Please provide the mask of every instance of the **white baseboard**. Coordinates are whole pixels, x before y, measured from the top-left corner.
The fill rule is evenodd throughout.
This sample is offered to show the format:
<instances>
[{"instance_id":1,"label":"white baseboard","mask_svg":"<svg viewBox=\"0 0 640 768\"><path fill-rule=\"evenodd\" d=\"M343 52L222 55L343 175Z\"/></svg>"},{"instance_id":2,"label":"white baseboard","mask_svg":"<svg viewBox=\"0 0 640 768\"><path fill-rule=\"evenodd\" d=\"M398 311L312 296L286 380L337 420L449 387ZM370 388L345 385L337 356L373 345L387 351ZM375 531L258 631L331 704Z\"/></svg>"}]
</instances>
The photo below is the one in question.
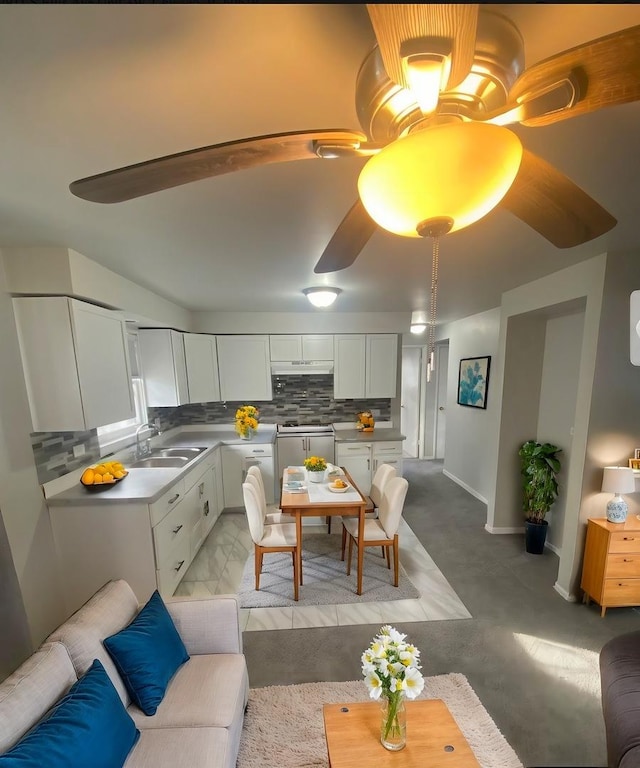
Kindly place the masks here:
<instances>
[{"instance_id":1,"label":"white baseboard","mask_svg":"<svg viewBox=\"0 0 640 768\"><path fill-rule=\"evenodd\" d=\"M545 542L545 548L547 548L553 552L559 557L561 556L561 548L548 542Z\"/></svg>"},{"instance_id":2,"label":"white baseboard","mask_svg":"<svg viewBox=\"0 0 640 768\"><path fill-rule=\"evenodd\" d=\"M494 534L524 534L525 530L524 527L500 527L490 526L486 523L484 527L487 532Z\"/></svg>"},{"instance_id":3,"label":"white baseboard","mask_svg":"<svg viewBox=\"0 0 640 768\"><path fill-rule=\"evenodd\" d=\"M482 502L486 505L488 504L488 501L476 491L451 473L445 469L443 469L443 474L461 487L473 496Z\"/></svg>"},{"instance_id":4,"label":"white baseboard","mask_svg":"<svg viewBox=\"0 0 640 768\"><path fill-rule=\"evenodd\" d=\"M563 588L556 582L553 587L555 591L563 597L566 601L571 602L577 602L577 597L573 594L568 592Z\"/></svg>"}]
</instances>

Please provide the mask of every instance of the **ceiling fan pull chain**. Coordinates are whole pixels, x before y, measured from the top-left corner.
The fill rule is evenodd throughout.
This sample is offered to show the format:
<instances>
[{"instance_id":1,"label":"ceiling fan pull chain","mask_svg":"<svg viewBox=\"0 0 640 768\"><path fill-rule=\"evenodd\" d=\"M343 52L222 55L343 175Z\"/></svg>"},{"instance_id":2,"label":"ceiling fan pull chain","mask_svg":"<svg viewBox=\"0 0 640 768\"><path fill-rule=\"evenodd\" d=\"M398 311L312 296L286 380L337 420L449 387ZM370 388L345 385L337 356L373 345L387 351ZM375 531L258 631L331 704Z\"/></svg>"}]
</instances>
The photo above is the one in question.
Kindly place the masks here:
<instances>
[{"instance_id":1,"label":"ceiling fan pull chain","mask_svg":"<svg viewBox=\"0 0 640 768\"><path fill-rule=\"evenodd\" d=\"M433 246L432 249L432 267L431 284L430 303L429 322L428 347L427 381L431 381L431 374L435 369L435 360L434 356L435 346L435 331L437 308L438 263L439 261L439 237L435 235L432 239Z\"/></svg>"}]
</instances>

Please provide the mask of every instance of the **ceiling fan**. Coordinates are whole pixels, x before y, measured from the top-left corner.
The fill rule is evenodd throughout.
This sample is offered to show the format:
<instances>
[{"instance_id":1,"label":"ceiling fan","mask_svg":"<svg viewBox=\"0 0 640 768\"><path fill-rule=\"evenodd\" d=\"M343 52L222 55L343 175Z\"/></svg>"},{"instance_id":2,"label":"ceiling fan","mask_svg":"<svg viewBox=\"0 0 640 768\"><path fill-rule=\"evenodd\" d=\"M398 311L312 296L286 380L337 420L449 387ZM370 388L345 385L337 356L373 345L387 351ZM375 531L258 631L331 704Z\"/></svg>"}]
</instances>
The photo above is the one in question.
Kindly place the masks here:
<instances>
[{"instance_id":1,"label":"ceiling fan","mask_svg":"<svg viewBox=\"0 0 640 768\"><path fill-rule=\"evenodd\" d=\"M515 167L499 198L481 216L499 204L559 248L572 247L598 237L614 227L617 220L557 169L523 147L508 125L543 126L605 107L640 100L640 25L631 27L555 55L525 69L522 36L513 23L502 15L477 4L369 4L367 8L377 43L361 66L356 85L356 108L362 131L336 129L299 131L240 139L169 155L77 180L70 184L70 192L85 200L103 203L121 202L202 179L272 163L309 159L366 158L365 167L421 139L415 137L445 136L458 155L457 136L472 132L469 168L481 165L482 157L494 156L491 148L482 156L474 145L476 134L500 135L496 145L518 143ZM351 265L379 226L365 206L361 174L360 195L338 227L313 270L317 273L338 271ZM401 234L434 237L467 225L447 216L417 222ZM422 189L439 188L440 179L429 178L430 164L425 160L418 177Z\"/></svg>"}]
</instances>

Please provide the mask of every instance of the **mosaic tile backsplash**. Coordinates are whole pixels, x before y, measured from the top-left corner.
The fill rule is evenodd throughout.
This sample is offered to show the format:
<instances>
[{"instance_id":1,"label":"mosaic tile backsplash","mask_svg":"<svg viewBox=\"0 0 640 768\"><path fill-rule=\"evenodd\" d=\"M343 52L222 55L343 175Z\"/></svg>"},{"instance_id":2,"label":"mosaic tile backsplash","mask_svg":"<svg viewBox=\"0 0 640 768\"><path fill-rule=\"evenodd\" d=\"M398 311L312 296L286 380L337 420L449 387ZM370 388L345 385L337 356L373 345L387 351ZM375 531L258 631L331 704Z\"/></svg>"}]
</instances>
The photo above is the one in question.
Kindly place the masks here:
<instances>
[{"instance_id":1,"label":"mosaic tile backsplash","mask_svg":"<svg viewBox=\"0 0 640 768\"><path fill-rule=\"evenodd\" d=\"M378 412L377 421L388 421L391 417L391 399L333 400L333 375L319 375L277 376L272 377L273 400L264 402L250 402L260 409L260 422L266 424L293 422L305 424L321 424L355 421L357 413L364 410L374 410ZM96 462L101 457L96 430L84 432L33 433L31 437L39 484L45 483L79 468ZM149 422L159 417L161 429L165 431L180 426L192 424L228 424L233 422L236 409L246 402L228 402L222 403L191 404L172 408L148 408ZM86 451L79 459L73 456L73 447L84 443Z\"/></svg>"}]
</instances>

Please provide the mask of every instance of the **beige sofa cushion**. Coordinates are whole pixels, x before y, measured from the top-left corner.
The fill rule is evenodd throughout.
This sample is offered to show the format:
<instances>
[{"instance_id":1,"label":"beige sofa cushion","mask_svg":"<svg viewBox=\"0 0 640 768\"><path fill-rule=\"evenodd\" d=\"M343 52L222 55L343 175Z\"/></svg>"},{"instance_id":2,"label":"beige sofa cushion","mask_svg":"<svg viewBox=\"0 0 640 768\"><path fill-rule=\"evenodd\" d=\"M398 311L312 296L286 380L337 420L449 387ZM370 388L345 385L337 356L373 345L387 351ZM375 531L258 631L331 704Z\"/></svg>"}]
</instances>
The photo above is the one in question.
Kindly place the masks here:
<instances>
[{"instance_id":1,"label":"beige sofa cushion","mask_svg":"<svg viewBox=\"0 0 640 768\"><path fill-rule=\"evenodd\" d=\"M123 768L157 768L161 766L171 766L171 768L225 768L235 764L229 732L222 728L207 728L190 729L186 732L179 728L149 729L141 732L140 739L127 759Z\"/></svg>"},{"instance_id":2,"label":"beige sofa cushion","mask_svg":"<svg viewBox=\"0 0 640 768\"><path fill-rule=\"evenodd\" d=\"M212 726L227 728L236 720L242 720L246 698L247 680L245 659L243 655L215 654L216 655L194 656L180 668L169 684L166 694L155 715L147 716L133 703L127 709L139 729L177 727L201 727Z\"/></svg>"},{"instance_id":3,"label":"beige sofa cushion","mask_svg":"<svg viewBox=\"0 0 640 768\"><path fill-rule=\"evenodd\" d=\"M110 581L63 624L48 637L48 642L62 642L67 649L78 678L84 675L95 659L99 658L125 706L130 703L130 698L111 658L101 642L104 638L117 632L129 624L139 611L138 601L130 586L124 580Z\"/></svg>"},{"instance_id":4,"label":"beige sofa cushion","mask_svg":"<svg viewBox=\"0 0 640 768\"><path fill-rule=\"evenodd\" d=\"M49 643L44 645L23 663L16 671L0 684L0 755L12 747L35 723L41 719L58 700L67 693L78 678L65 647L59 643Z\"/></svg>"}]
</instances>

